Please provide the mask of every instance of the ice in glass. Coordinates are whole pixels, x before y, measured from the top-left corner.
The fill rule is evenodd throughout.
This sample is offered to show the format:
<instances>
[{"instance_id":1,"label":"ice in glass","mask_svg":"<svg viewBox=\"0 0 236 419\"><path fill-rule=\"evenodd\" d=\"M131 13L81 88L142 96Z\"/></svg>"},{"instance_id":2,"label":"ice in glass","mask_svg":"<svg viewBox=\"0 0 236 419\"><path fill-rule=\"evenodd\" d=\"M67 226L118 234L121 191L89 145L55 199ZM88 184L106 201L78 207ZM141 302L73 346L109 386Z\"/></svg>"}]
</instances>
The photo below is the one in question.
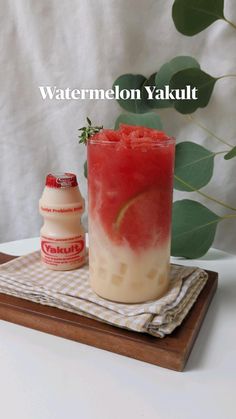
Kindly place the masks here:
<instances>
[{"instance_id":1,"label":"ice in glass","mask_svg":"<svg viewBox=\"0 0 236 419\"><path fill-rule=\"evenodd\" d=\"M96 293L104 298L118 302L131 303L143 302L160 297L168 289L169 279L171 216L175 141L163 132L141 127L121 125L119 130L103 130L91 137L88 143L88 173L89 195L89 258L91 287Z\"/></svg>"}]
</instances>

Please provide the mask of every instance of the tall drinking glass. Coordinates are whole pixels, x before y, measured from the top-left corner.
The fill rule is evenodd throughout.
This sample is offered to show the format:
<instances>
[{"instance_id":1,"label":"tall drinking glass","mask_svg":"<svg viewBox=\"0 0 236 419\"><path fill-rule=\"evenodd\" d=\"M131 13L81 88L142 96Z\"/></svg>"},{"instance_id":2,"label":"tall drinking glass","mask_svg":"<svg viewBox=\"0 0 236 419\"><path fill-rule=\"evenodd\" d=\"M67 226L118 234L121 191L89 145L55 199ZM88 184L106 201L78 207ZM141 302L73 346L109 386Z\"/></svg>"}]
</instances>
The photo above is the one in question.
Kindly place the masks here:
<instances>
[{"instance_id":1,"label":"tall drinking glass","mask_svg":"<svg viewBox=\"0 0 236 419\"><path fill-rule=\"evenodd\" d=\"M92 289L101 297L118 302L131 303L142 302L158 298L166 292L169 282L171 217L173 180L174 156L175 140L162 132L142 127L122 125L118 131L104 130L92 137L88 144L88 174L89 196L89 251L90 281Z\"/></svg>"}]
</instances>

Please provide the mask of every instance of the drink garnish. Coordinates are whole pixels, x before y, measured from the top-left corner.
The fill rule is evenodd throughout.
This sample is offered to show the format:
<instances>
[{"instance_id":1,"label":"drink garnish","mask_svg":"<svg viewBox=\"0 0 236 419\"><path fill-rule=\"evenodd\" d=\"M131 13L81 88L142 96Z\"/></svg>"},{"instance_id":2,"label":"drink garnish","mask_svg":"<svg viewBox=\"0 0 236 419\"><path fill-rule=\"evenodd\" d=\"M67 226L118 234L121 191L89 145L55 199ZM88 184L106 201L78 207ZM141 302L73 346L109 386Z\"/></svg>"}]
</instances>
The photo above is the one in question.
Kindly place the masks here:
<instances>
[{"instance_id":1,"label":"drink garnish","mask_svg":"<svg viewBox=\"0 0 236 419\"><path fill-rule=\"evenodd\" d=\"M146 189L148 190L143 191L131 198L123 204L118 213L115 219L114 225L114 229L118 231L119 231L121 224L129 208L133 205L137 203L140 199L144 199L145 197L145 196L150 189Z\"/></svg>"},{"instance_id":2,"label":"drink garnish","mask_svg":"<svg viewBox=\"0 0 236 419\"><path fill-rule=\"evenodd\" d=\"M92 124L91 120L87 117L86 119L87 119L88 126L83 127L78 130L81 131L81 132L79 136L79 143L82 143L86 145L89 138L103 129L103 126L92 126Z\"/></svg>"}]
</instances>

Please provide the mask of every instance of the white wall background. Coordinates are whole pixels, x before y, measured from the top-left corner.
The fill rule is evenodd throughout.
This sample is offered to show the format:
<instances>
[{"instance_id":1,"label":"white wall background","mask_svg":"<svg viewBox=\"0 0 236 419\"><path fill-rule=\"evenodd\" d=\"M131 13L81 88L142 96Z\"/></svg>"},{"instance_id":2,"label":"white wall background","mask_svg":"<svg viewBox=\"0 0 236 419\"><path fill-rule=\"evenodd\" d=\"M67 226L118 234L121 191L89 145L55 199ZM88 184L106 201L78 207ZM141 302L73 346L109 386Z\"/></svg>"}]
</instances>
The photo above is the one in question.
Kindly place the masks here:
<instances>
[{"instance_id":1,"label":"white wall background","mask_svg":"<svg viewBox=\"0 0 236 419\"><path fill-rule=\"evenodd\" d=\"M163 63L177 55L192 55L199 60L203 69L215 76L236 72L236 31L222 21L218 21L202 33L190 38L177 33L171 18L172 0L4 0L0 0L0 61L0 172L1 199L0 212L0 242L39 235L41 221L38 211L38 200L42 191L46 173L53 170L75 172L78 176L82 192L86 195L86 182L83 176L83 165L86 149L77 143L77 128L83 125L87 115L96 123L111 127L121 110L115 101L42 101L38 85L56 85L63 88L110 88L117 76L128 72L148 75L157 70ZM235 100L236 96L236 79L224 79L217 84L209 107L196 112L194 116L220 136L236 144ZM196 140L213 150L223 150L222 145L180 115L171 110L162 110L161 114L165 130L179 140ZM226 161L217 156L214 180L204 190L236 207L236 160ZM236 220L222 222L218 230L215 246L236 253ZM235 0L225 0L225 15L236 23ZM206 201L209 208L222 215L230 212L219 206Z\"/></svg>"}]
</instances>

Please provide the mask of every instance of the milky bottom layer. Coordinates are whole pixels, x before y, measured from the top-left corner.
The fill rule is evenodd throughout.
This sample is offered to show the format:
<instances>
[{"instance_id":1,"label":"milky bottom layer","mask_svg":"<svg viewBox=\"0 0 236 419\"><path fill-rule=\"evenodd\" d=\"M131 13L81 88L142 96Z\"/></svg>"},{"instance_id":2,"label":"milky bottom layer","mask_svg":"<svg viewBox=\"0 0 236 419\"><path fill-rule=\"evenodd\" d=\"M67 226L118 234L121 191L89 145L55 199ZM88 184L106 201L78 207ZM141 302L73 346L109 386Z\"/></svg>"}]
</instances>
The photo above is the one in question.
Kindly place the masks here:
<instances>
[{"instance_id":1,"label":"milky bottom layer","mask_svg":"<svg viewBox=\"0 0 236 419\"><path fill-rule=\"evenodd\" d=\"M157 298L164 294L168 287L169 283L169 275L170 241L168 240L157 247L136 251L132 250L128 244L122 245L117 245L113 243L98 224L95 224L90 221L89 236L89 252L90 282L92 289L101 297L114 301L128 303L133 303L142 302Z\"/></svg>"}]
</instances>

